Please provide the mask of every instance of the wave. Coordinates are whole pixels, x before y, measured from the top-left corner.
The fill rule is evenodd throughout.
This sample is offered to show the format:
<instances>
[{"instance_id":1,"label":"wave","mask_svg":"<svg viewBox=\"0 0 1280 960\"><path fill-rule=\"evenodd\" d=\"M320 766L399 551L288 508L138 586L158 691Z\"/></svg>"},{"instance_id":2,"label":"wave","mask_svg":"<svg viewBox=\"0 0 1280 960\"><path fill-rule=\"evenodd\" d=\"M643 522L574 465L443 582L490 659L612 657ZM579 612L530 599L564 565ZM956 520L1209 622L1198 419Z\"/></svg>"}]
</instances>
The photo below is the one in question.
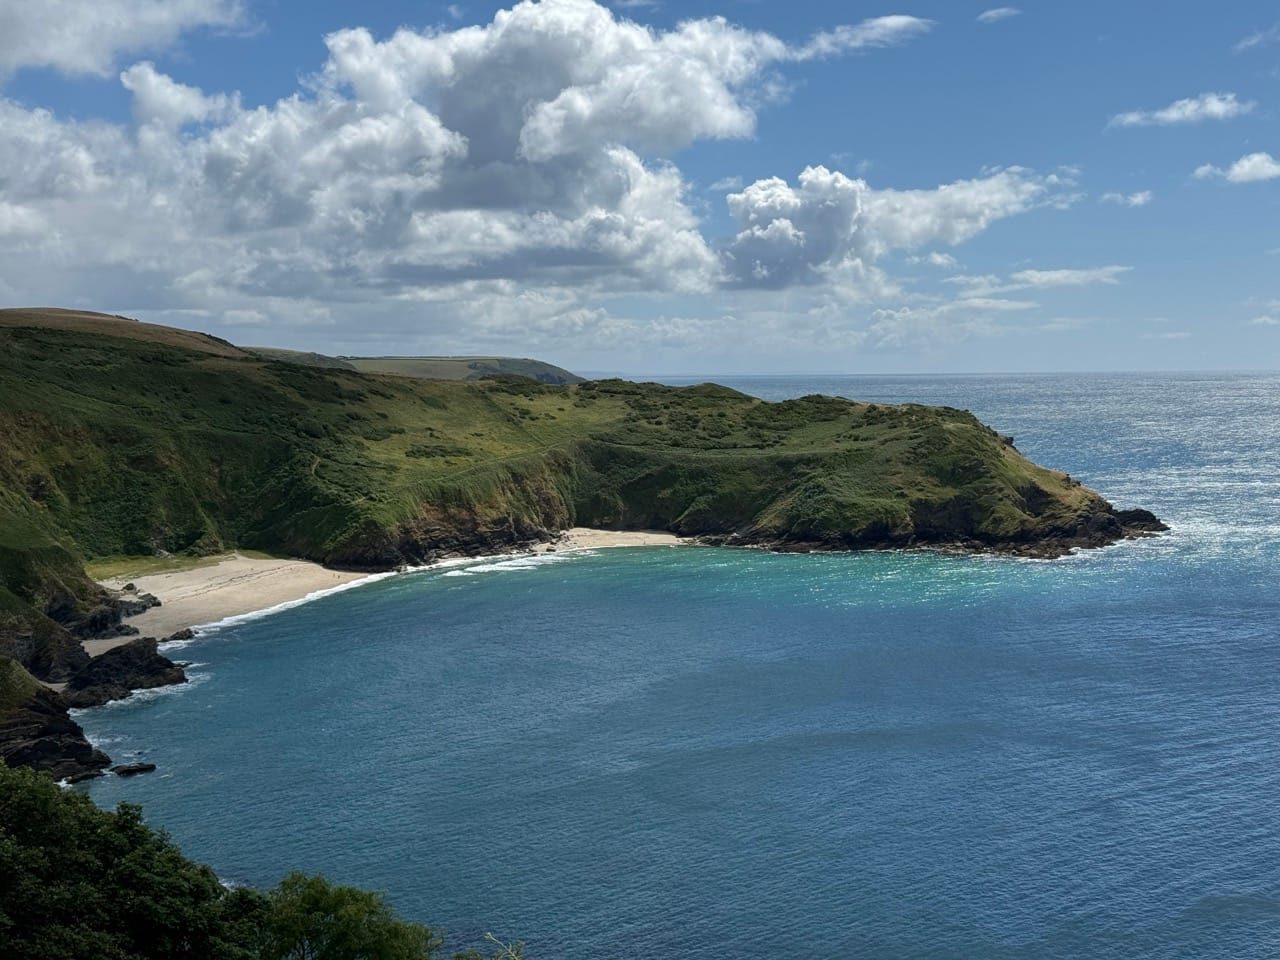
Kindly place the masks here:
<instances>
[{"instance_id":1,"label":"wave","mask_svg":"<svg viewBox=\"0 0 1280 960\"><path fill-rule=\"evenodd\" d=\"M92 711L94 715L100 715L99 711L116 710L152 702L161 698L179 695L201 685L210 679L211 673L195 673L188 675L187 682L151 688L134 690L129 697L90 707L72 708L68 711L70 716L78 722ZM98 747L98 742L91 739L91 743Z\"/></svg>"},{"instance_id":2,"label":"wave","mask_svg":"<svg viewBox=\"0 0 1280 960\"><path fill-rule=\"evenodd\" d=\"M343 592L399 575L402 571L387 571L373 574L335 586L311 592L302 597L286 601L264 608L240 614L232 615L210 623L195 625L191 629L194 636L190 639L169 641L158 645L159 651L166 652L181 649L210 633L229 627L263 618L335 594Z\"/></svg>"},{"instance_id":3,"label":"wave","mask_svg":"<svg viewBox=\"0 0 1280 960\"><path fill-rule=\"evenodd\" d=\"M469 576L474 574L504 572L527 572L546 566L571 560L574 555L582 555L588 552L587 547L575 550L566 550L562 552L519 556L511 559L496 560L496 558L476 558L476 563L445 572L442 576Z\"/></svg>"}]
</instances>

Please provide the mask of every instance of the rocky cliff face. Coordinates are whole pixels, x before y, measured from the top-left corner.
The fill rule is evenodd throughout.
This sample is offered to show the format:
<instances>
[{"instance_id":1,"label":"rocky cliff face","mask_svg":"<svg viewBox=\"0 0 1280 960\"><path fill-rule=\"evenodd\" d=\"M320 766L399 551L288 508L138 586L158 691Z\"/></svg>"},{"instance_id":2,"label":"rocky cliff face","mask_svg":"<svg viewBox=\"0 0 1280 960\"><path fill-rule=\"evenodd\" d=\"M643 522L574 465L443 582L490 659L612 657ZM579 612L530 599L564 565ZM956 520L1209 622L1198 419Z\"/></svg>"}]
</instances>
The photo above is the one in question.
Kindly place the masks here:
<instances>
[{"instance_id":1,"label":"rocky cliff face","mask_svg":"<svg viewBox=\"0 0 1280 960\"><path fill-rule=\"evenodd\" d=\"M60 694L45 688L38 688L0 717L0 759L8 766L27 766L46 771L60 779L95 773L109 766L110 759L88 743L82 729L68 714L68 705Z\"/></svg>"},{"instance_id":2,"label":"rocky cliff face","mask_svg":"<svg viewBox=\"0 0 1280 960\"><path fill-rule=\"evenodd\" d=\"M121 646L113 648L92 659L71 677L64 690L64 697L70 707L79 708L98 706L114 700L125 699L135 690L185 683L187 679L182 668L157 652L157 640L153 638L139 638Z\"/></svg>"}]
</instances>

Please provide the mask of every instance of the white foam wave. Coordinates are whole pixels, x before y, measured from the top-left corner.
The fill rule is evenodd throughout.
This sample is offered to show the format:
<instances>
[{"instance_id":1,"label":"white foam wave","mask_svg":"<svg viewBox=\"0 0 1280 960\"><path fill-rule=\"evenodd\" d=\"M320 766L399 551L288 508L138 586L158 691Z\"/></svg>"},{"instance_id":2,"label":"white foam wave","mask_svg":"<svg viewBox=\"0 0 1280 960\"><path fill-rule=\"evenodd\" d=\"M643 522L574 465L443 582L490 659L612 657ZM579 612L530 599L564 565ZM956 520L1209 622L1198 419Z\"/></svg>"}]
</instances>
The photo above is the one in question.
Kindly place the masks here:
<instances>
[{"instance_id":1,"label":"white foam wave","mask_svg":"<svg viewBox=\"0 0 1280 960\"><path fill-rule=\"evenodd\" d=\"M195 635L192 639L171 641L160 644L157 649L165 652L181 649L208 633L266 617L322 598L386 579L398 575L398 570L373 574L335 586L311 592L301 597L260 609L230 616L214 622L196 625L191 628Z\"/></svg>"},{"instance_id":2,"label":"white foam wave","mask_svg":"<svg viewBox=\"0 0 1280 960\"><path fill-rule=\"evenodd\" d=\"M129 697L93 707L73 708L68 711L73 720L83 716L88 711L99 711L120 709L150 702L166 697L175 696L201 685L209 679L211 675L206 673L188 674L188 682L146 689L135 690Z\"/></svg>"},{"instance_id":3,"label":"white foam wave","mask_svg":"<svg viewBox=\"0 0 1280 960\"><path fill-rule=\"evenodd\" d=\"M545 566L570 560L570 556L555 553L522 556L497 562L479 563L454 572L464 572L468 574L500 572L527 572Z\"/></svg>"}]
</instances>

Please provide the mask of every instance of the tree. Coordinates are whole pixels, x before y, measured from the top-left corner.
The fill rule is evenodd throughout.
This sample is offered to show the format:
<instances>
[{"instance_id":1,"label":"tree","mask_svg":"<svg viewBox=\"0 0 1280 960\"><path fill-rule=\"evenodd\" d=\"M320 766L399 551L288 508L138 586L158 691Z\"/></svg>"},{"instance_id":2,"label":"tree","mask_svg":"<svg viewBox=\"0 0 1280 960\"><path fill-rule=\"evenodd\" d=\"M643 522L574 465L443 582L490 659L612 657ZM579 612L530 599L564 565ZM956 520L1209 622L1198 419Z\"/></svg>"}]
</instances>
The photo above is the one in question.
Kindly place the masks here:
<instances>
[{"instance_id":1,"label":"tree","mask_svg":"<svg viewBox=\"0 0 1280 960\"><path fill-rule=\"evenodd\" d=\"M333 885L323 877L291 872L268 896L271 908L264 957L268 960L429 960L441 941L425 926L398 919L387 905L382 895L347 886Z\"/></svg>"}]
</instances>

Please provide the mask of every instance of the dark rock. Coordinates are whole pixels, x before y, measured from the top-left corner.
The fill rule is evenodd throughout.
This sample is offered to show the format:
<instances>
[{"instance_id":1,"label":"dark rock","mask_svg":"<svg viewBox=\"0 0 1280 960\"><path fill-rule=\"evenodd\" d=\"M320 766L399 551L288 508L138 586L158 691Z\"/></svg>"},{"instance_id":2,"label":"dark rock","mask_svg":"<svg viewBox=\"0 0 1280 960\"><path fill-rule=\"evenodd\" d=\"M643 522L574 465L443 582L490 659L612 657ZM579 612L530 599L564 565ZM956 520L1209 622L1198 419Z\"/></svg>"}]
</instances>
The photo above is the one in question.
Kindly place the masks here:
<instances>
[{"instance_id":1,"label":"dark rock","mask_svg":"<svg viewBox=\"0 0 1280 960\"><path fill-rule=\"evenodd\" d=\"M154 771L157 766L153 763L141 763L136 763L117 765L110 768L112 772L119 776L125 777Z\"/></svg>"},{"instance_id":2,"label":"dark rock","mask_svg":"<svg viewBox=\"0 0 1280 960\"><path fill-rule=\"evenodd\" d=\"M96 706L114 700L127 698L134 689L145 689L187 682L183 669L157 652L157 641L153 638L142 638L104 652L75 673L67 683L64 695L69 705L77 708Z\"/></svg>"},{"instance_id":3,"label":"dark rock","mask_svg":"<svg viewBox=\"0 0 1280 960\"><path fill-rule=\"evenodd\" d=\"M1170 530L1169 526L1149 511L1144 509L1129 509L1116 511L1116 518L1123 527L1140 532L1160 532Z\"/></svg>"},{"instance_id":4,"label":"dark rock","mask_svg":"<svg viewBox=\"0 0 1280 960\"><path fill-rule=\"evenodd\" d=\"M10 767L25 766L47 771L58 780L99 771L110 764L111 759L88 743L81 728L69 715L67 701L53 690L41 688L25 703L21 704L0 720L0 760Z\"/></svg>"},{"instance_id":5,"label":"dark rock","mask_svg":"<svg viewBox=\"0 0 1280 960\"><path fill-rule=\"evenodd\" d=\"M124 585L121 592L130 593L137 593L137 586L131 582Z\"/></svg>"},{"instance_id":6,"label":"dark rock","mask_svg":"<svg viewBox=\"0 0 1280 960\"><path fill-rule=\"evenodd\" d=\"M104 776L103 770L89 770L85 772L74 774L63 779L69 785L86 781L92 779Z\"/></svg>"},{"instance_id":7,"label":"dark rock","mask_svg":"<svg viewBox=\"0 0 1280 960\"><path fill-rule=\"evenodd\" d=\"M51 682L63 682L90 660L79 639L61 626L46 619L26 624L11 625L0 622L0 657L8 656L14 658L36 677Z\"/></svg>"},{"instance_id":8,"label":"dark rock","mask_svg":"<svg viewBox=\"0 0 1280 960\"><path fill-rule=\"evenodd\" d=\"M164 643L186 641L192 639L195 635L194 631L189 628L184 628L164 638L159 642Z\"/></svg>"},{"instance_id":9,"label":"dark rock","mask_svg":"<svg viewBox=\"0 0 1280 960\"><path fill-rule=\"evenodd\" d=\"M161 606L161 601L153 595L148 593L141 593L132 598L124 598L116 600L116 605L121 617L136 616L151 608Z\"/></svg>"}]
</instances>

